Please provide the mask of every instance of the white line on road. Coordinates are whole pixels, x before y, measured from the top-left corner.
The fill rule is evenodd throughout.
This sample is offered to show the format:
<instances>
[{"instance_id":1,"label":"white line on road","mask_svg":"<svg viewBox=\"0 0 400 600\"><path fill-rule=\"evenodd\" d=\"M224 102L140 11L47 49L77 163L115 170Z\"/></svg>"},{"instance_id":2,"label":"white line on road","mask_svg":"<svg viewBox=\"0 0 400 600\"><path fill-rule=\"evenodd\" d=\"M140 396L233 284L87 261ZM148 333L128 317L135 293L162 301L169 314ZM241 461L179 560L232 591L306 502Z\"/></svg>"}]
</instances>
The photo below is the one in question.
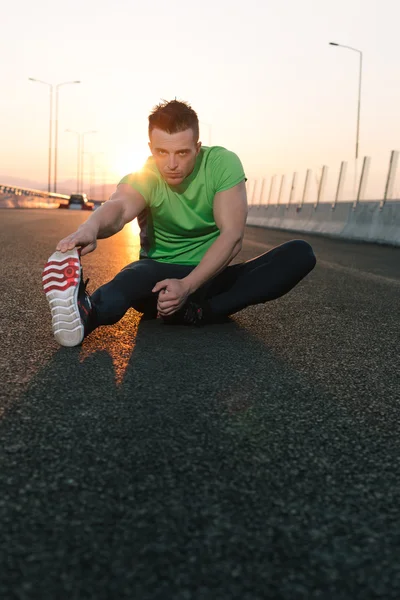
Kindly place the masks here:
<instances>
[{"instance_id":1,"label":"white line on road","mask_svg":"<svg viewBox=\"0 0 400 600\"><path fill-rule=\"evenodd\" d=\"M400 280L393 278L365 271L333 262L319 259L317 255L317 266L319 265L328 268L340 271L352 276L368 279L377 283L384 283L400 287ZM246 245L248 245L262 248L266 250L276 247L271 244L262 243L249 240L246 240Z\"/></svg>"}]
</instances>

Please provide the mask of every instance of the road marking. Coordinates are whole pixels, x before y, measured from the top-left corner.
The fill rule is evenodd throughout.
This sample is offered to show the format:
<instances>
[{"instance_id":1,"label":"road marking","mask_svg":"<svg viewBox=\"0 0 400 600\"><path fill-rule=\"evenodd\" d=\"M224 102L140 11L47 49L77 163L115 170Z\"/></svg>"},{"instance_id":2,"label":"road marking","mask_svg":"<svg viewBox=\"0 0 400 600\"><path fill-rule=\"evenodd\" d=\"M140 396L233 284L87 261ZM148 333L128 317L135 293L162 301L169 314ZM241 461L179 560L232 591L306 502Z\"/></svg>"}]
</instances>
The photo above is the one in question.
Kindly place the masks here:
<instances>
[{"instance_id":1,"label":"road marking","mask_svg":"<svg viewBox=\"0 0 400 600\"><path fill-rule=\"evenodd\" d=\"M377 283L384 283L400 287L400 280L393 278L364 271L355 268L342 265L328 261L321 260L317 260L317 264L319 264L327 268L341 271L353 276L359 277L373 281Z\"/></svg>"},{"instance_id":2,"label":"road marking","mask_svg":"<svg viewBox=\"0 0 400 600\"><path fill-rule=\"evenodd\" d=\"M398 279L377 274L343 265L330 261L322 260L317 258L317 266L320 265L324 267L340 271L352 276L359 277L373 281L377 283L384 283L400 287L400 280ZM245 240L246 244L262 248L266 250L275 248L275 245L255 241Z\"/></svg>"}]
</instances>

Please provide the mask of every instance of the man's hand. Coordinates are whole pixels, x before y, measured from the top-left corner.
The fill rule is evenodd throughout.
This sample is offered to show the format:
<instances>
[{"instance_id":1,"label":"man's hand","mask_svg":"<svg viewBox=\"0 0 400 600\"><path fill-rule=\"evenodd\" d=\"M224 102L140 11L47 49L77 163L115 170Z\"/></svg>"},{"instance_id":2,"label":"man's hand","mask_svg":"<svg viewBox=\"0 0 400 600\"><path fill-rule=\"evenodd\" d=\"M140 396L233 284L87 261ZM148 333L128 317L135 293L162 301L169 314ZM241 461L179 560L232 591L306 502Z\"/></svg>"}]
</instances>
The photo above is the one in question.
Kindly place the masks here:
<instances>
[{"instance_id":1,"label":"man's hand","mask_svg":"<svg viewBox=\"0 0 400 600\"><path fill-rule=\"evenodd\" d=\"M159 292L157 307L158 311L161 316L167 316L171 315L180 309L184 304L190 292L188 285L183 280L175 279L165 279L165 280L158 282L153 289L152 292Z\"/></svg>"},{"instance_id":2,"label":"man's hand","mask_svg":"<svg viewBox=\"0 0 400 600\"><path fill-rule=\"evenodd\" d=\"M81 247L81 257L95 250L97 246L97 229L86 223L79 227L77 231L63 239L57 244L56 250L63 252L70 250L76 247Z\"/></svg>"}]
</instances>

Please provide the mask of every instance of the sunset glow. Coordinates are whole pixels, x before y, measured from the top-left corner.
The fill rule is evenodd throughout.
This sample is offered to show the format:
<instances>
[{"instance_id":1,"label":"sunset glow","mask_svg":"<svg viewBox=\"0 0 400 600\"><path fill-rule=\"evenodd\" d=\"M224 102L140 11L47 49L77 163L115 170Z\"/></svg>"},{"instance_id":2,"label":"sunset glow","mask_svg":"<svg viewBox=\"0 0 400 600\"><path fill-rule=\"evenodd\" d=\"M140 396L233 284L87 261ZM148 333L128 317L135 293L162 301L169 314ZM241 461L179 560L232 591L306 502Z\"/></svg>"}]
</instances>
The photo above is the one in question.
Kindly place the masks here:
<instances>
[{"instance_id":1,"label":"sunset glow","mask_svg":"<svg viewBox=\"0 0 400 600\"><path fill-rule=\"evenodd\" d=\"M239 154L249 178L317 169L324 165L339 169L341 160L353 160L356 131L358 81L358 53L329 45L331 40L363 51L363 71L360 134L360 156L371 156L375 166L382 155L386 166L390 151L399 147L400 125L398 114L400 91L397 42L400 7L398 0L386 0L385 9L375 0L336 0L317 10L315 0L283 0L271 3L250 0L245 5L239 0L204 1L200 10L181 0L169 5L157 0L139 5L123 0L119 3L71 0L67 5L59 4L52 12L44 0L33 3L10 2L2 17L1 53L8 58L1 67L4 93L0 95L0 184L12 179L26 180L25 187L47 184L49 144L49 90L54 86L52 135L58 122L57 175L60 193L64 183L72 189L78 173L78 136L72 132L86 133L84 140L84 188L89 193L91 180L115 185L122 176L141 168L148 155L148 114L162 99L187 99L199 115L202 142L223 146ZM55 112L55 89L59 84L58 116ZM207 44L195 44L207 36ZM63 84L79 81L78 85Z\"/></svg>"},{"instance_id":2,"label":"sunset glow","mask_svg":"<svg viewBox=\"0 0 400 600\"><path fill-rule=\"evenodd\" d=\"M126 151L122 152L122 151L117 155L110 165L110 171L115 174L118 179L130 173L139 171L144 165L150 153L149 152L145 145L142 149L134 149L127 147Z\"/></svg>"}]
</instances>

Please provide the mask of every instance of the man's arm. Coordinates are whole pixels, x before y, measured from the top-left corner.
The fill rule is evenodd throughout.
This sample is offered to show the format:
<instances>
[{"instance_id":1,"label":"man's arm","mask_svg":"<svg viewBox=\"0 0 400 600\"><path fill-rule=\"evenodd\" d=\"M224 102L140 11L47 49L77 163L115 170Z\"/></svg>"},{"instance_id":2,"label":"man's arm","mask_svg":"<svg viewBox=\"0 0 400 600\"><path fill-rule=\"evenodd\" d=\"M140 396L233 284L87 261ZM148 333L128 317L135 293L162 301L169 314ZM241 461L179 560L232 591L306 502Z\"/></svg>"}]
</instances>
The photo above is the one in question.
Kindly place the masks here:
<instances>
[{"instance_id":1,"label":"man's arm","mask_svg":"<svg viewBox=\"0 0 400 600\"><path fill-rule=\"evenodd\" d=\"M182 306L188 296L194 292L206 282L222 271L241 250L247 215L247 199L245 183L244 181L231 188L216 194L214 200L214 216L220 235L210 247L200 262L188 276L180 280L165 280L158 283L153 290L153 292L164 290L159 296L158 308L161 315L167 315L172 314Z\"/></svg>"},{"instance_id":2,"label":"man's arm","mask_svg":"<svg viewBox=\"0 0 400 600\"><path fill-rule=\"evenodd\" d=\"M182 280L189 287L189 294L193 293L207 281L222 271L233 259L241 250L247 215L247 199L245 183L244 181L234 187L222 192L216 194L214 200L214 216L216 224L221 233L208 250L199 264L187 277Z\"/></svg>"},{"instance_id":3,"label":"man's arm","mask_svg":"<svg viewBox=\"0 0 400 600\"><path fill-rule=\"evenodd\" d=\"M97 245L96 240L109 237L117 233L123 228L125 224L131 221L139 215L146 207L145 201L142 195L128 184L120 184L107 202L98 208L76 231L59 242L56 249L62 252L72 249L79 246L82 248L81 255L87 254L95 249Z\"/></svg>"}]
</instances>

